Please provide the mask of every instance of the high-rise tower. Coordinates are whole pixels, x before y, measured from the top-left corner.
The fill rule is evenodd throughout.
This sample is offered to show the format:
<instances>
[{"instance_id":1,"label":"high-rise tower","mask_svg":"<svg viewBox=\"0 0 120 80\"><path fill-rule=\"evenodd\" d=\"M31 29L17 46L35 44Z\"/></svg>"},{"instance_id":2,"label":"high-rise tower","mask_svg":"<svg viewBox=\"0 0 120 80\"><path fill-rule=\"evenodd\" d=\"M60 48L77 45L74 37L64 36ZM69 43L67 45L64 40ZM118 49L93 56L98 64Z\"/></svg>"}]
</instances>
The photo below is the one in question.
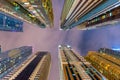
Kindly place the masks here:
<instances>
[{"instance_id":1,"label":"high-rise tower","mask_svg":"<svg viewBox=\"0 0 120 80\"><path fill-rule=\"evenodd\" d=\"M54 23L53 25L54 18L53 14L52 1L50 0L5 0L3 1L4 0L0 1L0 2L2 6L1 7L1 11L10 14L10 15L18 18L22 20L26 21L30 23L33 23L38 25L42 28L49 27L53 27Z\"/></svg>"},{"instance_id":2,"label":"high-rise tower","mask_svg":"<svg viewBox=\"0 0 120 80\"><path fill-rule=\"evenodd\" d=\"M86 59L90 62L91 62L91 64L107 78L110 80L119 80L120 78L120 58L118 58L114 56L112 56L114 55L110 53L112 52L113 54L112 50L108 49L107 48L105 52L103 48L103 52L102 53L100 48L100 52L90 51L89 50L87 57L86 55ZM106 53L107 51L107 55Z\"/></svg>"},{"instance_id":3,"label":"high-rise tower","mask_svg":"<svg viewBox=\"0 0 120 80\"><path fill-rule=\"evenodd\" d=\"M104 53L112 56L116 58L119 58L120 60L120 51L116 51L111 49L105 48L101 48L97 51L100 53Z\"/></svg>"},{"instance_id":4,"label":"high-rise tower","mask_svg":"<svg viewBox=\"0 0 120 80\"><path fill-rule=\"evenodd\" d=\"M84 30L96 28L101 27L103 25L112 24L116 23L115 19L120 18L119 13L120 15L120 4L119 0L65 0L64 3L63 10L62 8L61 23L61 29L66 30L68 30L74 27L78 27L80 30Z\"/></svg>"},{"instance_id":5,"label":"high-rise tower","mask_svg":"<svg viewBox=\"0 0 120 80\"><path fill-rule=\"evenodd\" d=\"M60 67L60 80L106 80L106 78L101 75L91 64L84 59L84 57L83 57L78 54L77 54L74 52L73 51L70 46L64 45L60 45L59 47L59 51Z\"/></svg>"},{"instance_id":6,"label":"high-rise tower","mask_svg":"<svg viewBox=\"0 0 120 80\"><path fill-rule=\"evenodd\" d=\"M25 62L25 58L26 60L31 53L32 55L32 47L30 46L22 46L24 47L17 48L3 52L0 54L0 79L4 77L5 76L10 72L16 67L20 65L24 60Z\"/></svg>"},{"instance_id":7,"label":"high-rise tower","mask_svg":"<svg viewBox=\"0 0 120 80\"><path fill-rule=\"evenodd\" d=\"M35 54L33 54L30 58L25 60L22 64L22 65L19 66L14 69L13 71L3 78L3 80L7 80L5 79L10 80L48 80L49 73L50 71L49 72L51 63L51 57L49 52L45 52L41 51L43 52L38 52Z\"/></svg>"}]
</instances>

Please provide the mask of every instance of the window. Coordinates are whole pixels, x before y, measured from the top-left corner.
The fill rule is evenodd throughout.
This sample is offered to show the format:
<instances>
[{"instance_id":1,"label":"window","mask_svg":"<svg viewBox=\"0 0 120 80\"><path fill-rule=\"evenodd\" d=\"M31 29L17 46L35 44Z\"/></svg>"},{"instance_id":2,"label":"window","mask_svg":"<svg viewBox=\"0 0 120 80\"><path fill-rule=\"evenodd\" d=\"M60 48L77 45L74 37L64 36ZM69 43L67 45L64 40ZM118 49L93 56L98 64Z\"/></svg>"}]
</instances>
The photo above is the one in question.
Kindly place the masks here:
<instances>
[{"instance_id":1,"label":"window","mask_svg":"<svg viewBox=\"0 0 120 80\"><path fill-rule=\"evenodd\" d=\"M109 15L112 16L112 12L110 12Z\"/></svg>"}]
</instances>

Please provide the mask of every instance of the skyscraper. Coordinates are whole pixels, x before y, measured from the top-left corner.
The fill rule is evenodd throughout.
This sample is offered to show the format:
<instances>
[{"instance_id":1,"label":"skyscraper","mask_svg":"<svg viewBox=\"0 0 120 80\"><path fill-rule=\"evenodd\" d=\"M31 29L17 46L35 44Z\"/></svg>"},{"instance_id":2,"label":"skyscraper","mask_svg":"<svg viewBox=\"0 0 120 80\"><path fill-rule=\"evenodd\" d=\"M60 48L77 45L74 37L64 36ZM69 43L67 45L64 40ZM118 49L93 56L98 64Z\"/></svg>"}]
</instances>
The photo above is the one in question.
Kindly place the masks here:
<instances>
[{"instance_id":1,"label":"skyscraper","mask_svg":"<svg viewBox=\"0 0 120 80\"><path fill-rule=\"evenodd\" d=\"M30 2L31 5L40 16L41 17L42 17L45 22L47 28L48 27L53 27L54 23L53 25L54 18L52 5L52 1L50 0L38 0L40 1L36 0L28 0L28 2ZM25 2L22 3L27 3L27 1Z\"/></svg>"},{"instance_id":2,"label":"skyscraper","mask_svg":"<svg viewBox=\"0 0 120 80\"><path fill-rule=\"evenodd\" d=\"M23 32L23 21L21 21L21 20L6 14L2 12L0 12L0 30L5 31L18 32Z\"/></svg>"},{"instance_id":3,"label":"skyscraper","mask_svg":"<svg viewBox=\"0 0 120 80\"><path fill-rule=\"evenodd\" d=\"M10 72L16 67L20 65L31 53L32 55L32 47L30 46L22 46L24 47L17 48L3 52L0 54L0 79L4 77L5 76Z\"/></svg>"},{"instance_id":4,"label":"skyscraper","mask_svg":"<svg viewBox=\"0 0 120 80\"><path fill-rule=\"evenodd\" d=\"M97 51L100 53L104 53L115 57L120 59L120 51L116 51L111 49L105 48L101 48Z\"/></svg>"},{"instance_id":5,"label":"skyscraper","mask_svg":"<svg viewBox=\"0 0 120 80\"><path fill-rule=\"evenodd\" d=\"M51 62L51 57L49 52L37 52L37 53L32 55L29 59L25 59L27 60L23 62L22 65L19 66L14 70L6 76L2 79L5 80L3 79L7 80L5 79L14 80L48 80L48 78Z\"/></svg>"},{"instance_id":6,"label":"skyscraper","mask_svg":"<svg viewBox=\"0 0 120 80\"><path fill-rule=\"evenodd\" d=\"M116 15L118 17L119 12L119 8L118 10L120 4L119 0L113 0L115 1L111 0L88 0L90 1L86 0L65 0L64 3L64 4L61 17L61 29L65 30L70 29L77 26L78 27L80 28L78 29L85 29L83 30L95 28L102 25L110 24L115 23L114 21L111 23L107 21L109 21L115 19L115 17L112 17ZM100 24L104 22L106 22L108 23ZM117 7L117 12L116 10Z\"/></svg>"},{"instance_id":7,"label":"skyscraper","mask_svg":"<svg viewBox=\"0 0 120 80\"><path fill-rule=\"evenodd\" d=\"M39 25L41 28L49 27L53 27L53 22L54 18L53 13L52 4L51 0L3 0L5 1L0 1L0 2L4 4L6 6L3 6L3 8L5 7L5 9L9 10L13 13L19 17L17 18L21 18L21 19L29 22L32 23Z\"/></svg>"},{"instance_id":8,"label":"skyscraper","mask_svg":"<svg viewBox=\"0 0 120 80\"><path fill-rule=\"evenodd\" d=\"M74 52L73 51L71 47L67 45L60 45L59 47L59 51L60 67L60 80L106 80L106 78L101 75L91 64L84 59L84 57L83 57L78 54L77 54Z\"/></svg>"},{"instance_id":9,"label":"skyscraper","mask_svg":"<svg viewBox=\"0 0 120 80\"><path fill-rule=\"evenodd\" d=\"M96 51L92 51L88 52L88 55L86 57L86 59L90 62L91 62L92 65L99 71L101 72L99 73L101 73L110 80L120 80L120 59L117 58L111 55L107 54L103 52L104 53L94 52Z\"/></svg>"}]
</instances>

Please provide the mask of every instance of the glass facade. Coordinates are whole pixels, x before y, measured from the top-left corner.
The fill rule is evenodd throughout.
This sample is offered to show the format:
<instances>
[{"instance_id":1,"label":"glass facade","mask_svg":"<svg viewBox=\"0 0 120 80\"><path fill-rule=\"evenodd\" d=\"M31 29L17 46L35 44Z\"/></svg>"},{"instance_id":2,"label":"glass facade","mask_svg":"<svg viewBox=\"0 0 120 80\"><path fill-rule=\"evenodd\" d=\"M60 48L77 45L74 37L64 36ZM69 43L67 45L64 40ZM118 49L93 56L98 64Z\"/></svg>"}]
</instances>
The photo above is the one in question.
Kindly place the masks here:
<instances>
[{"instance_id":1,"label":"glass facade","mask_svg":"<svg viewBox=\"0 0 120 80\"><path fill-rule=\"evenodd\" d=\"M101 48L97 51L100 53L105 53L109 55L113 56L120 59L120 51L117 51L110 49L105 48Z\"/></svg>"},{"instance_id":2,"label":"glass facade","mask_svg":"<svg viewBox=\"0 0 120 80\"><path fill-rule=\"evenodd\" d=\"M4 77L5 75L9 73L12 69L15 69L13 68L19 65L25 60L26 60L27 57L31 54L32 54L32 47L30 46L26 46L18 48L11 50L10 50L6 52L1 53L0 57L1 55L1 57L4 56L5 53L5 55L8 54L4 59L0 58L2 59L0 62L0 78Z\"/></svg>"},{"instance_id":3,"label":"glass facade","mask_svg":"<svg viewBox=\"0 0 120 80\"><path fill-rule=\"evenodd\" d=\"M22 21L15 18L9 16L1 12L0 13L0 30L5 31L9 31L18 32L22 32L23 30L23 22Z\"/></svg>"}]
</instances>

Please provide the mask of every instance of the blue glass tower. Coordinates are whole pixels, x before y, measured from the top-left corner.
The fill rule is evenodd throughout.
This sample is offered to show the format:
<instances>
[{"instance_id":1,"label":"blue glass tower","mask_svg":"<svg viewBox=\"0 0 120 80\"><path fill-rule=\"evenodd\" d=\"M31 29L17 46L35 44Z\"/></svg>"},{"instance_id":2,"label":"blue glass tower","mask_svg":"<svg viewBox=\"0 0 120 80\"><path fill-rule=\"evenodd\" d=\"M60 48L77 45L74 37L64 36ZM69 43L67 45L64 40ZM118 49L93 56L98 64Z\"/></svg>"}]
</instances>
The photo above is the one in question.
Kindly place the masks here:
<instances>
[{"instance_id":1,"label":"blue glass tower","mask_svg":"<svg viewBox=\"0 0 120 80\"><path fill-rule=\"evenodd\" d=\"M2 12L0 12L0 30L5 31L18 32L23 32L23 22L22 21L18 19L8 15Z\"/></svg>"},{"instance_id":2,"label":"blue glass tower","mask_svg":"<svg viewBox=\"0 0 120 80\"><path fill-rule=\"evenodd\" d=\"M24 47L16 48L11 50L5 51L7 52L2 52L0 55L0 78L4 77L6 75L12 70L16 67L20 65L23 61L25 61L27 57L31 54L32 54L32 47L30 46L22 46Z\"/></svg>"}]
</instances>

